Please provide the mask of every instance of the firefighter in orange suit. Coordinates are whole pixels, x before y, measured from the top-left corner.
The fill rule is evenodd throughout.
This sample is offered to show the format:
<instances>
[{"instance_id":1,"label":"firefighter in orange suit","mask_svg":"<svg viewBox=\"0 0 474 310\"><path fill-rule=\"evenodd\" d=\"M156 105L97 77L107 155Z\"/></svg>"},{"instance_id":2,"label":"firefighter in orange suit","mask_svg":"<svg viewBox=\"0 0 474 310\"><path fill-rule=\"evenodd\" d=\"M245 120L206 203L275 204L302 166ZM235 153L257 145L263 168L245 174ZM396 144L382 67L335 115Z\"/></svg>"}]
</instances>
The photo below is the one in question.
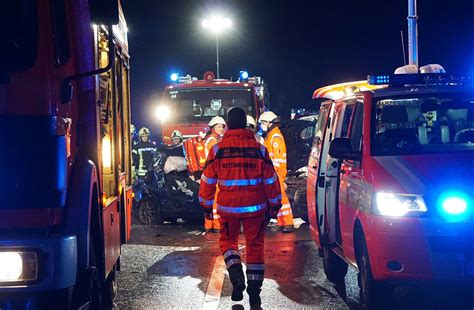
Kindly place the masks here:
<instances>
[{"instance_id":1,"label":"firefighter in orange suit","mask_svg":"<svg viewBox=\"0 0 474 310\"><path fill-rule=\"evenodd\" d=\"M257 142L253 132L246 128L246 115L244 110L240 108L233 108L228 112L227 123L228 129L222 140L212 148L206 162L206 167L201 177L201 182L199 194L200 202L210 217L214 203L216 185L219 185L220 191L216 198L217 210L220 216L221 227L219 245L224 258L231 282L233 286L232 301L242 301L245 282L238 245L241 223L244 231L246 242L247 291L252 308L259 308L261 304L260 293L264 277L264 237L270 214L276 214L281 206L281 191L277 176L267 150L264 145Z\"/></svg>"},{"instance_id":2,"label":"firefighter in orange suit","mask_svg":"<svg viewBox=\"0 0 474 310\"><path fill-rule=\"evenodd\" d=\"M270 111L262 113L259 119L262 129L266 134L264 141L264 145L267 147L280 183L282 198L282 207L277 216L278 225L284 233L295 231L291 206L289 200L285 191L286 187L285 181L287 174L287 156L285 140L278 126L280 121L279 117L274 113Z\"/></svg>"},{"instance_id":3,"label":"firefighter in orange suit","mask_svg":"<svg viewBox=\"0 0 474 310\"><path fill-rule=\"evenodd\" d=\"M224 133L226 124L225 120L221 116L216 116L212 118L208 124L210 128L208 133L205 138L204 146L206 159L210 151L218 142L220 142ZM216 232L220 229L219 216L217 212L216 206L214 203L213 210L212 219L207 219L205 216L204 223L204 227L206 232ZM216 196L219 190L218 186L216 190Z\"/></svg>"}]
</instances>

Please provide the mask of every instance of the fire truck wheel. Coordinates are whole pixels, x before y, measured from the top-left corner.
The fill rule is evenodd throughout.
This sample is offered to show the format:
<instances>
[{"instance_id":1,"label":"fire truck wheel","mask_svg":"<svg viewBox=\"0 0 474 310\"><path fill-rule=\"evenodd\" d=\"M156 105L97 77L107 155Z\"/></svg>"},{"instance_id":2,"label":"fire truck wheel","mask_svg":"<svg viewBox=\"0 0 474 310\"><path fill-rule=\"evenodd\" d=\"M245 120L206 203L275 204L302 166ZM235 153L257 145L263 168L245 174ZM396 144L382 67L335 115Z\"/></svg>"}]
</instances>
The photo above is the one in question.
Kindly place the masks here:
<instances>
[{"instance_id":1,"label":"fire truck wheel","mask_svg":"<svg viewBox=\"0 0 474 310\"><path fill-rule=\"evenodd\" d=\"M89 309L101 309L102 301L102 296L101 292L102 284L97 267L97 259L94 241L91 238L89 249L89 267L87 271L88 275L89 283L88 300L89 298Z\"/></svg>"},{"instance_id":2,"label":"fire truck wheel","mask_svg":"<svg viewBox=\"0 0 474 310\"><path fill-rule=\"evenodd\" d=\"M113 269L112 270L106 280L103 287L102 292L102 305L103 309L112 309L113 307L113 303L118 293L118 288L117 269L117 265L114 265Z\"/></svg>"},{"instance_id":3,"label":"fire truck wheel","mask_svg":"<svg viewBox=\"0 0 474 310\"><path fill-rule=\"evenodd\" d=\"M348 269L348 265L327 246L323 246L322 253L323 251L323 266L325 274L328 280L333 283L337 284L343 282Z\"/></svg>"},{"instance_id":4,"label":"fire truck wheel","mask_svg":"<svg viewBox=\"0 0 474 310\"><path fill-rule=\"evenodd\" d=\"M359 267L358 282L360 290L360 305L362 309L383 309L384 305L388 305L392 295L392 289L388 286L376 282L373 277L370 264L366 241L363 235L359 238L359 251L357 261Z\"/></svg>"},{"instance_id":5,"label":"fire truck wheel","mask_svg":"<svg viewBox=\"0 0 474 310\"><path fill-rule=\"evenodd\" d=\"M140 201L138 210L139 208L138 216L140 223L146 225L158 224L162 223L160 211L160 208L153 203L154 202L148 199L145 199Z\"/></svg>"}]
</instances>

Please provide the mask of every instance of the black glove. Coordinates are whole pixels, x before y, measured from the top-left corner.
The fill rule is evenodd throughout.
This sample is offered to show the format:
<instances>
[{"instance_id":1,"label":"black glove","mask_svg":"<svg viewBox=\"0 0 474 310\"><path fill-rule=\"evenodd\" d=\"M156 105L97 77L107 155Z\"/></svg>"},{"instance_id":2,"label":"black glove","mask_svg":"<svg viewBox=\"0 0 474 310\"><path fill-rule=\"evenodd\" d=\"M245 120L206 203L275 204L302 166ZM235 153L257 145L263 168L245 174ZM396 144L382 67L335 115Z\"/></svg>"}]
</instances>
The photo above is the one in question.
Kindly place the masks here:
<instances>
[{"instance_id":1,"label":"black glove","mask_svg":"<svg viewBox=\"0 0 474 310\"><path fill-rule=\"evenodd\" d=\"M204 208L205 216L206 219L209 220L213 220L213 209L211 208Z\"/></svg>"},{"instance_id":2,"label":"black glove","mask_svg":"<svg viewBox=\"0 0 474 310\"><path fill-rule=\"evenodd\" d=\"M280 205L274 206L270 206L270 216L272 217L276 217L278 213L282 206L281 203Z\"/></svg>"}]
</instances>

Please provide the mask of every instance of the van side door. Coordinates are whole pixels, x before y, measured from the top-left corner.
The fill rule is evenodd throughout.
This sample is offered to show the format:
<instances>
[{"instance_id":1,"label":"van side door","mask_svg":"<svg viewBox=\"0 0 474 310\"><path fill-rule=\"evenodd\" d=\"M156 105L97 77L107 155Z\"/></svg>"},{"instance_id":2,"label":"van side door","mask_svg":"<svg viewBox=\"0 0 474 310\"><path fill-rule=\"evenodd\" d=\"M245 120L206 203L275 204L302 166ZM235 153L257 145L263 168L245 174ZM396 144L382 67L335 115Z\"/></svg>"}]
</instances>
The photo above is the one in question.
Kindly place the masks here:
<instances>
[{"instance_id":1,"label":"van side door","mask_svg":"<svg viewBox=\"0 0 474 310\"><path fill-rule=\"evenodd\" d=\"M326 167L326 156L329 143L325 138L329 139L330 126L332 109L332 101L326 101L321 104L320 112L315 127L315 135L309 157L308 166L307 191L307 197L308 217L310 224L310 229L313 237L320 248L321 246L319 239L325 228L324 223L324 190Z\"/></svg>"},{"instance_id":2,"label":"van side door","mask_svg":"<svg viewBox=\"0 0 474 310\"><path fill-rule=\"evenodd\" d=\"M327 163L326 182L326 204L327 236L326 234L328 244L342 244L339 215L339 194L340 180L341 160L328 155ZM347 136L349 131L353 112L355 107L355 100L351 101L339 102L336 105L335 116L333 128L334 138L345 137Z\"/></svg>"},{"instance_id":3,"label":"van side door","mask_svg":"<svg viewBox=\"0 0 474 310\"><path fill-rule=\"evenodd\" d=\"M359 205L368 199L364 194L363 172L360 160L343 160L341 164L340 173L339 200L339 211L340 229L343 249L346 257L355 261L355 257L350 253L354 253L353 244L353 227ZM349 104L355 104L355 108L352 114L347 134L343 136L351 139L353 151L361 152L362 148L363 113L364 107L362 98L359 98Z\"/></svg>"}]
</instances>

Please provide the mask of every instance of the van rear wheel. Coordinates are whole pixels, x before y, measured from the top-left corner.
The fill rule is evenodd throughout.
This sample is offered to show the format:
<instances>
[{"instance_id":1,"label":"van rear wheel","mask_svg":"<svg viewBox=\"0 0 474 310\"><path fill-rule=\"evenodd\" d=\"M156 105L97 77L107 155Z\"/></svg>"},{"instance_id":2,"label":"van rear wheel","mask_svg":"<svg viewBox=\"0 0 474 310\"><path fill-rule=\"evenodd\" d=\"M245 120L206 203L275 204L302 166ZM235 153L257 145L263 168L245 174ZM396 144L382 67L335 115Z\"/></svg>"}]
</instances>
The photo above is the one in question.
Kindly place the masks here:
<instances>
[{"instance_id":1,"label":"van rear wheel","mask_svg":"<svg viewBox=\"0 0 474 310\"><path fill-rule=\"evenodd\" d=\"M382 284L375 281L372 274L368 252L367 245L364 237L362 235L359 242L360 248L358 258L358 268L359 266L358 282L360 290L360 304L361 308L366 310L379 309L384 309L384 304L388 304L392 296L393 290L388 286Z\"/></svg>"},{"instance_id":2,"label":"van rear wheel","mask_svg":"<svg viewBox=\"0 0 474 310\"><path fill-rule=\"evenodd\" d=\"M322 246L323 261L323 265L325 274L328 280L333 283L337 284L343 282L348 269L348 265L327 246Z\"/></svg>"}]
</instances>

